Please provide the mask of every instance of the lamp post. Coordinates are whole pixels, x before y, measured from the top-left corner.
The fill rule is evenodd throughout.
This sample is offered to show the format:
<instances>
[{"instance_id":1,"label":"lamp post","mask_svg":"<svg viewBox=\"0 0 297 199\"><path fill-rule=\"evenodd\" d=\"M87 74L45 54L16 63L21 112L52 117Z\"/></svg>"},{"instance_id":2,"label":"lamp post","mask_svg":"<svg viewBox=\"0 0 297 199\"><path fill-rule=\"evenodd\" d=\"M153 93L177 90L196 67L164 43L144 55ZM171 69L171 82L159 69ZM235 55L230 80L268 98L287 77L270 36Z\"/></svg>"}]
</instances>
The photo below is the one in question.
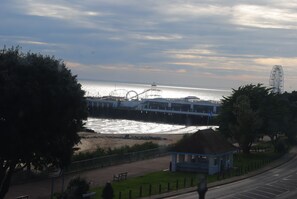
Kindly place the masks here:
<instances>
[{"instance_id":1,"label":"lamp post","mask_svg":"<svg viewBox=\"0 0 297 199\"><path fill-rule=\"evenodd\" d=\"M208 189L207 186L207 174L201 174L199 175L198 176L198 186L197 190L199 197L199 199L205 199L205 195Z\"/></svg>"},{"instance_id":2,"label":"lamp post","mask_svg":"<svg viewBox=\"0 0 297 199\"><path fill-rule=\"evenodd\" d=\"M55 178L58 178L63 172L63 170L59 168L57 170L53 170L55 171L49 173L49 177L51 178L51 194L50 198L53 199L54 187L54 182ZM65 183L63 182L62 182L63 184Z\"/></svg>"}]
</instances>

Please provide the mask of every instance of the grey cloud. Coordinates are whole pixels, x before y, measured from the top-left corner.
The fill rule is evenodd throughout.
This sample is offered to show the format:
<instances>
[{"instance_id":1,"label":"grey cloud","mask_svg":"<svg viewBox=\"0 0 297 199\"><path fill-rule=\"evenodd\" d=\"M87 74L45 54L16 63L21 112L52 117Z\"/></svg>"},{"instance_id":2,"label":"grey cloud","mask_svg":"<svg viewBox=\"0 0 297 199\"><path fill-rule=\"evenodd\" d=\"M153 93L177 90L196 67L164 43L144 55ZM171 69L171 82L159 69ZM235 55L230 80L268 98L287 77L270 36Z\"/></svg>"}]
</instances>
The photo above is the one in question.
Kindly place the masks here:
<instances>
[{"instance_id":1,"label":"grey cloud","mask_svg":"<svg viewBox=\"0 0 297 199\"><path fill-rule=\"evenodd\" d=\"M22 45L23 49L50 54L73 63L80 63L71 69L80 77L85 78L112 80L158 82L173 84L175 80L186 85L203 84L215 87L214 81L221 82L227 86L240 85L241 79L234 80L234 76L243 77L242 83L251 82L266 81L264 77L268 76L274 61L279 61L290 65L290 71L287 75L290 85L296 85L297 81L294 77L297 73L292 66L296 58L297 42L295 15L297 8L297 3L285 1L268 0L252 1L245 0L229 1L164 0L160 1L150 0L100 0L70 1L52 0L27 0L20 2L13 0L2 0L0 10L0 26L5 28L1 29L0 43L8 45ZM254 13L247 8L257 8ZM276 16L272 16L275 12Z\"/></svg>"}]
</instances>

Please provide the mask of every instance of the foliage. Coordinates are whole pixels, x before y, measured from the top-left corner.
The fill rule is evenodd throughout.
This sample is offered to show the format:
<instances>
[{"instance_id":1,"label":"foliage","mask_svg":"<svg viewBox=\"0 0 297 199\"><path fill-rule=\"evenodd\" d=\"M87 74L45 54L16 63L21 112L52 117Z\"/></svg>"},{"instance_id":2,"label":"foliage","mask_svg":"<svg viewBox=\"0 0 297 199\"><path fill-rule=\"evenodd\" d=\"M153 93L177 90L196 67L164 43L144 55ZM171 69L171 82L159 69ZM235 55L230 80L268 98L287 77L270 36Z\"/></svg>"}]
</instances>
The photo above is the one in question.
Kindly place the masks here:
<instances>
[{"instance_id":1,"label":"foliage","mask_svg":"<svg viewBox=\"0 0 297 199\"><path fill-rule=\"evenodd\" d=\"M289 125L290 112L288 99L285 95L270 93L267 97L264 109L265 109L263 116L266 134L270 137L274 144L276 143L279 135L286 132Z\"/></svg>"},{"instance_id":2,"label":"foliage","mask_svg":"<svg viewBox=\"0 0 297 199\"><path fill-rule=\"evenodd\" d=\"M105 199L113 199L114 197L114 193L113 189L111 185L112 184L108 182L103 189L102 194L102 198Z\"/></svg>"},{"instance_id":3,"label":"foliage","mask_svg":"<svg viewBox=\"0 0 297 199\"><path fill-rule=\"evenodd\" d=\"M297 126L297 91L293 91L292 93L284 93L283 95L288 99L289 107L288 106L289 111L289 115L287 118L287 125L285 126L285 130L286 129L284 133L287 135L289 143L296 144Z\"/></svg>"},{"instance_id":4,"label":"foliage","mask_svg":"<svg viewBox=\"0 0 297 199\"><path fill-rule=\"evenodd\" d=\"M251 147L251 149L257 150L258 149L262 149L266 151L273 151L273 146L272 142L262 141L258 141L256 144Z\"/></svg>"},{"instance_id":5,"label":"foliage","mask_svg":"<svg viewBox=\"0 0 297 199\"><path fill-rule=\"evenodd\" d=\"M84 91L81 90L81 85L77 83L76 77L72 75L63 62L52 57L31 53L22 53L19 48L5 49L0 51L0 147L0 198L3 198L9 187L9 183L12 175L16 171L25 167L34 167L34 169L42 169L49 166L58 167L64 167L69 164L73 153L73 146L79 142L79 138L77 132L82 126L87 114L86 104L84 96Z\"/></svg>"},{"instance_id":6,"label":"foliage","mask_svg":"<svg viewBox=\"0 0 297 199\"><path fill-rule=\"evenodd\" d=\"M95 151L91 152L81 152L73 156L73 161L77 161L95 158L96 157L111 155L118 154L123 154L128 153L141 151L158 148L159 146L159 145L152 142L146 142L142 144L136 144L132 146L125 146L117 148L111 149L112 148L105 149L98 147Z\"/></svg>"},{"instance_id":7,"label":"foliage","mask_svg":"<svg viewBox=\"0 0 297 199\"><path fill-rule=\"evenodd\" d=\"M251 167L251 165L257 164L261 164L262 166L278 158L282 155L282 153L274 152L274 151L270 149L265 152L252 153L248 154L241 153L237 154L234 155L234 167L239 168L245 169L249 167Z\"/></svg>"},{"instance_id":8,"label":"foliage","mask_svg":"<svg viewBox=\"0 0 297 199\"><path fill-rule=\"evenodd\" d=\"M245 153L249 153L250 148L253 142L257 140L258 137L262 136L265 128L265 123L263 120L265 113L264 109L266 101L268 94L268 89L259 84L255 85L250 84L245 86L240 87L236 90L233 90L232 95L223 99L220 113L218 117L219 121L219 130L226 136L232 138L237 141Z\"/></svg>"},{"instance_id":9,"label":"foliage","mask_svg":"<svg viewBox=\"0 0 297 199\"><path fill-rule=\"evenodd\" d=\"M88 192L90 187L89 183L84 179L79 177L75 177L77 178L72 179L69 183L66 190L66 194L63 196L70 199L81 199L83 198L82 195Z\"/></svg>"},{"instance_id":10,"label":"foliage","mask_svg":"<svg viewBox=\"0 0 297 199\"><path fill-rule=\"evenodd\" d=\"M233 109L235 110L233 112L236 116L236 124L230 124L229 128L233 136L243 150L245 152L249 151L252 144L259 135L259 129L261 128L262 122L258 112L251 109L250 102L248 98L248 97L243 95L238 97Z\"/></svg>"},{"instance_id":11,"label":"foliage","mask_svg":"<svg viewBox=\"0 0 297 199\"><path fill-rule=\"evenodd\" d=\"M278 139L276 143L275 144L275 151L279 153L284 153L288 151L289 147L289 146L285 139Z\"/></svg>"}]
</instances>

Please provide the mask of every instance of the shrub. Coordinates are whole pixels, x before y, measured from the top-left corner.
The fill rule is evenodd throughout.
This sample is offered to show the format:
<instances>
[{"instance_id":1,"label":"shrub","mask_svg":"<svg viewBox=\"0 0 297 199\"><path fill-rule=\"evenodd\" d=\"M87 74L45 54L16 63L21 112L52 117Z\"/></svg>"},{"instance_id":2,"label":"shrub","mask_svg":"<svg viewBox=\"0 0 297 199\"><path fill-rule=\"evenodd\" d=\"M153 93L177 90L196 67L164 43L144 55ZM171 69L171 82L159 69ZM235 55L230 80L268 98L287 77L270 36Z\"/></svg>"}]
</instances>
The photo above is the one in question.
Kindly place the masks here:
<instances>
[{"instance_id":1,"label":"shrub","mask_svg":"<svg viewBox=\"0 0 297 199\"><path fill-rule=\"evenodd\" d=\"M141 151L158 148L159 146L159 145L152 142L146 142L142 144L136 144L132 146L123 146L118 148L110 149L112 148L105 149L98 147L95 151L91 152L81 152L73 156L72 162L73 161L78 161L82 160L91 159L97 157L110 155L121 154L136 152Z\"/></svg>"},{"instance_id":2,"label":"shrub","mask_svg":"<svg viewBox=\"0 0 297 199\"><path fill-rule=\"evenodd\" d=\"M83 199L82 194L87 193L90 187L89 183L84 179L79 177L75 177L77 178L72 179L69 183L67 187L66 194L65 194L67 199Z\"/></svg>"},{"instance_id":3,"label":"shrub","mask_svg":"<svg viewBox=\"0 0 297 199\"><path fill-rule=\"evenodd\" d=\"M284 153L287 152L288 148L288 146L285 140L281 139L279 140L277 140L275 146L275 151L280 153Z\"/></svg>"}]
</instances>

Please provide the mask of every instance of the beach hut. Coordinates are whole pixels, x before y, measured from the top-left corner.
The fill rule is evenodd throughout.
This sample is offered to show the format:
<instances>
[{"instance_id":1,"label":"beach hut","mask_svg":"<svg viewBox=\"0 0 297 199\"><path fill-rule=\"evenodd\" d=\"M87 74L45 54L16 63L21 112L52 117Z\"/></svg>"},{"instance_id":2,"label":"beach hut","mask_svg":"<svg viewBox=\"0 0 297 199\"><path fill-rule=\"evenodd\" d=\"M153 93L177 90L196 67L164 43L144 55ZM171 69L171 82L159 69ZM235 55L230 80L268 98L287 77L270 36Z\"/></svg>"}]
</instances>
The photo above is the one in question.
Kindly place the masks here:
<instances>
[{"instance_id":1,"label":"beach hut","mask_svg":"<svg viewBox=\"0 0 297 199\"><path fill-rule=\"evenodd\" d=\"M173 148L171 152L171 171L184 171L199 172L206 173L211 175L217 173L227 170L233 167L233 155L237 148L227 141L224 136L217 131L215 131L212 129L207 129L203 130L200 130L193 134L186 136L176 144Z\"/></svg>"}]
</instances>

